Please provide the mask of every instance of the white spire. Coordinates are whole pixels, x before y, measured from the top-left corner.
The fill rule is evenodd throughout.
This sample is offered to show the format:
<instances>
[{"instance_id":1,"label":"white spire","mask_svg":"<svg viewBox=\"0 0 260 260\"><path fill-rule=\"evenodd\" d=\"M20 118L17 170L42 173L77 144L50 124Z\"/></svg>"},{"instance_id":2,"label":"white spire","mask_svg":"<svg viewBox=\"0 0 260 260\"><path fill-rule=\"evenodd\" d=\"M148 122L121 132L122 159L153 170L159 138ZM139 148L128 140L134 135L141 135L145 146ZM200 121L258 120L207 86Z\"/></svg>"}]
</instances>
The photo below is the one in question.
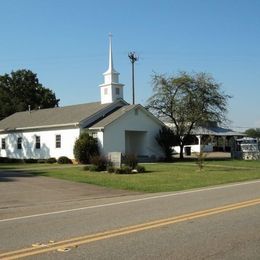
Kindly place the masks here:
<instances>
[{"instance_id":1,"label":"white spire","mask_svg":"<svg viewBox=\"0 0 260 260\"><path fill-rule=\"evenodd\" d=\"M112 35L110 32L109 37L109 64L108 69L104 74L103 72L104 78L104 83L100 85L101 89L101 103L111 103L120 98L123 99L123 87L124 85L119 83L119 73L114 68L113 62L112 43Z\"/></svg>"},{"instance_id":2,"label":"white spire","mask_svg":"<svg viewBox=\"0 0 260 260\"><path fill-rule=\"evenodd\" d=\"M105 74L112 73L117 73L115 74L119 73L114 69L113 60L112 45L112 33L109 33L109 64L108 69L105 73Z\"/></svg>"},{"instance_id":3,"label":"white spire","mask_svg":"<svg viewBox=\"0 0 260 260\"><path fill-rule=\"evenodd\" d=\"M112 48L112 35L113 34L109 33L109 69L111 72L114 68L113 67L113 63Z\"/></svg>"}]
</instances>

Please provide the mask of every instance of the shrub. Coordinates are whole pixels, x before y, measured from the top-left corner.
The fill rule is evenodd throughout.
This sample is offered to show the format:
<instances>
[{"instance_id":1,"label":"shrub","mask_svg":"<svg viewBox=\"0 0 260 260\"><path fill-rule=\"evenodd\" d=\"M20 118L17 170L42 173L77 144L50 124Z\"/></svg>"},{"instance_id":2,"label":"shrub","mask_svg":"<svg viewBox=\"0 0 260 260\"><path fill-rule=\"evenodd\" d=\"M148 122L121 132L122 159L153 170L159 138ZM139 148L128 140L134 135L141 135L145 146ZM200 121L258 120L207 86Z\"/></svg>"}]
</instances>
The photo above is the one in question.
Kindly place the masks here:
<instances>
[{"instance_id":1,"label":"shrub","mask_svg":"<svg viewBox=\"0 0 260 260\"><path fill-rule=\"evenodd\" d=\"M113 166L109 165L108 167L107 165L107 172L110 173L114 173L116 170Z\"/></svg>"},{"instance_id":2,"label":"shrub","mask_svg":"<svg viewBox=\"0 0 260 260\"><path fill-rule=\"evenodd\" d=\"M122 168L116 168L115 171L116 174L123 174L123 172Z\"/></svg>"},{"instance_id":3,"label":"shrub","mask_svg":"<svg viewBox=\"0 0 260 260\"><path fill-rule=\"evenodd\" d=\"M79 163L86 164L90 162L90 158L94 156L99 155L99 152L98 143L96 139L88 135L90 134L86 133L82 133L76 141L73 150L75 158Z\"/></svg>"},{"instance_id":4,"label":"shrub","mask_svg":"<svg viewBox=\"0 0 260 260\"><path fill-rule=\"evenodd\" d=\"M56 163L57 161L57 159L53 157L49 158L45 161L48 163L53 164L51 163Z\"/></svg>"},{"instance_id":5,"label":"shrub","mask_svg":"<svg viewBox=\"0 0 260 260\"><path fill-rule=\"evenodd\" d=\"M11 158L5 157L0 157L0 163L24 163L26 162L22 159Z\"/></svg>"},{"instance_id":6,"label":"shrub","mask_svg":"<svg viewBox=\"0 0 260 260\"><path fill-rule=\"evenodd\" d=\"M127 154L129 155L125 155L124 160L125 165L130 167L131 169L135 169L138 163L137 158L134 154Z\"/></svg>"},{"instance_id":7,"label":"shrub","mask_svg":"<svg viewBox=\"0 0 260 260\"><path fill-rule=\"evenodd\" d=\"M163 151L165 157L164 160L167 161L172 161L172 158L173 150L172 146L177 145L178 145L178 141L176 136L172 130L170 128L166 127L162 127L159 132L156 136L155 138L157 142L161 147Z\"/></svg>"},{"instance_id":8,"label":"shrub","mask_svg":"<svg viewBox=\"0 0 260 260\"><path fill-rule=\"evenodd\" d=\"M196 164L198 165L200 171L202 171L202 169L204 168L205 160L206 156L208 155L201 150L200 152L196 154L197 158Z\"/></svg>"},{"instance_id":9,"label":"shrub","mask_svg":"<svg viewBox=\"0 0 260 260\"><path fill-rule=\"evenodd\" d=\"M9 158L8 161L8 163L25 163L24 159L23 159Z\"/></svg>"},{"instance_id":10,"label":"shrub","mask_svg":"<svg viewBox=\"0 0 260 260\"><path fill-rule=\"evenodd\" d=\"M131 174L132 172L132 168L128 166L124 166L120 168L116 168L115 171L115 173L120 174Z\"/></svg>"},{"instance_id":11,"label":"shrub","mask_svg":"<svg viewBox=\"0 0 260 260\"><path fill-rule=\"evenodd\" d=\"M87 165L83 167L83 170L86 171L90 171L90 167L92 166L89 165Z\"/></svg>"},{"instance_id":12,"label":"shrub","mask_svg":"<svg viewBox=\"0 0 260 260\"><path fill-rule=\"evenodd\" d=\"M144 166L137 165L136 168L137 172L140 173L144 173L146 170Z\"/></svg>"},{"instance_id":13,"label":"shrub","mask_svg":"<svg viewBox=\"0 0 260 260\"><path fill-rule=\"evenodd\" d=\"M46 163L47 161L47 159L39 159L38 158L37 163Z\"/></svg>"},{"instance_id":14,"label":"shrub","mask_svg":"<svg viewBox=\"0 0 260 260\"><path fill-rule=\"evenodd\" d=\"M38 161L38 159L28 158L30 159L24 159L24 162L27 163L37 163Z\"/></svg>"},{"instance_id":15,"label":"shrub","mask_svg":"<svg viewBox=\"0 0 260 260\"><path fill-rule=\"evenodd\" d=\"M96 171L105 171L107 167L108 163L108 159L107 161L106 157L97 155L90 158L90 163L95 166L96 166Z\"/></svg>"},{"instance_id":16,"label":"shrub","mask_svg":"<svg viewBox=\"0 0 260 260\"><path fill-rule=\"evenodd\" d=\"M0 163L8 163L9 162L9 158L5 157L0 157Z\"/></svg>"},{"instance_id":17,"label":"shrub","mask_svg":"<svg viewBox=\"0 0 260 260\"><path fill-rule=\"evenodd\" d=\"M132 172L132 168L128 166L123 166L122 169L123 173L126 174L131 174Z\"/></svg>"},{"instance_id":18,"label":"shrub","mask_svg":"<svg viewBox=\"0 0 260 260\"><path fill-rule=\"evenodd\" d=\"M57 162L60 164L72 164L71 158L70 160L69 158L65 156L62 156L58 158Z\"/></svg>"},{"instance_id":19,"label":"shrub","mask_svg":"<svg viewBox=\"0 0 260 260\"><path fill-rule=\"evenodd\" d=\"M96 172L97 172L101 171L97 165L90 165L89 167L89 171Z\"/></svg>"}]
</instances>

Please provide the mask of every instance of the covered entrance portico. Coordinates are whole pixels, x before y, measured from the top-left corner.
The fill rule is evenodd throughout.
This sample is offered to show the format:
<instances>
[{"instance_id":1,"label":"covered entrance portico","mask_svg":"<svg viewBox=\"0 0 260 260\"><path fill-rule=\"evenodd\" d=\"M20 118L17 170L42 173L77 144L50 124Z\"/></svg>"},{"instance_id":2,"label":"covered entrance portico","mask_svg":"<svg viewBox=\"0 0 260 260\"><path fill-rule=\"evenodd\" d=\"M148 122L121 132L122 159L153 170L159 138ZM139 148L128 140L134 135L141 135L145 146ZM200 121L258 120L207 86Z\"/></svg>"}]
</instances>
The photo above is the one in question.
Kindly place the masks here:
<instances>
[{"instance_id":1,"label":"covered entrance portico","mask_svg":"<svg viewBox=\"0 0 260 260\"><path fill-rule=\"evenodd\" d=\"M128 154L133 154L137 156L145 156L146 154L145 148L147 132L145 131L130 131L126 130L125 133L125 153Z\"/></svg>"}]
</instances>

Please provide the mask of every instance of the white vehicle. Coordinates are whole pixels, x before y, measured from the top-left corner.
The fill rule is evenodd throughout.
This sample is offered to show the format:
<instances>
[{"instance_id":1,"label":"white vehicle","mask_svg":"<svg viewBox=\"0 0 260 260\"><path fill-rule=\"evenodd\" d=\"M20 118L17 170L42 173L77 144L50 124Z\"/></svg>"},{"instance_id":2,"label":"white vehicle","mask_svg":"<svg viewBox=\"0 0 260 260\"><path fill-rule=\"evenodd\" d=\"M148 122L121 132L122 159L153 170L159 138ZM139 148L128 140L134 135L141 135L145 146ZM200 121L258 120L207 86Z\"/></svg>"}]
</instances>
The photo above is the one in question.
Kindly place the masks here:
<instances>
[{"instance_id":1,"label":"white vehicle","mask_svg":"<svg viewBox=\"0 0 260 260\"><path fill-rule=\"evenodd\" d=\"M237 150L242 152L242 155L243 159L249 160L260 159L260 143L259 139L255 138L245 137L244 138L238 139L236 140L237 144Z\"/></svg>"},{"instance_id":2,"label":"white vehicle","mask_svg":"<svg viewBox=\"0 0 260 260\"><path fill-rule=\"evenodd\" d=\"M257 138L245 137L244 138L238 139L236 140L238 145L239 146L241 147L241 151L244 152L259 152L260 150L260 143L258 139Z\"/></svg>"}]
</instances>

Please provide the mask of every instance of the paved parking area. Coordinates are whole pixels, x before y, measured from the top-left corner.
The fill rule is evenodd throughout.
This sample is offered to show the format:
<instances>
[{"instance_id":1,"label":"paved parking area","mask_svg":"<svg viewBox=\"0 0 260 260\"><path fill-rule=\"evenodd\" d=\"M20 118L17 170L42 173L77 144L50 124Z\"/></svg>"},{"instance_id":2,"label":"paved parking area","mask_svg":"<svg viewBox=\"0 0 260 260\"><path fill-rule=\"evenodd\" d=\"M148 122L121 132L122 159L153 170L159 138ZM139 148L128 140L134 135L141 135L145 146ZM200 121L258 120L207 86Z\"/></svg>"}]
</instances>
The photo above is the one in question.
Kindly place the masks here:
<instances>
[{"instance_id":1,"label":"paved parking area","mask_svg":"<svg viewBox=\"0 0 260 260\"><path fill-rule=\"evenodd\" d=\"M35 214L43 212L78 207L89 201L94 201L98 199L126 196L137 194L137 193L129 191L112 189L88 184L78 183L48 177L31 175L31 174L23 172L10 172L0 170L0 219L28 214Z\"/></svg>"}]
</instances>

